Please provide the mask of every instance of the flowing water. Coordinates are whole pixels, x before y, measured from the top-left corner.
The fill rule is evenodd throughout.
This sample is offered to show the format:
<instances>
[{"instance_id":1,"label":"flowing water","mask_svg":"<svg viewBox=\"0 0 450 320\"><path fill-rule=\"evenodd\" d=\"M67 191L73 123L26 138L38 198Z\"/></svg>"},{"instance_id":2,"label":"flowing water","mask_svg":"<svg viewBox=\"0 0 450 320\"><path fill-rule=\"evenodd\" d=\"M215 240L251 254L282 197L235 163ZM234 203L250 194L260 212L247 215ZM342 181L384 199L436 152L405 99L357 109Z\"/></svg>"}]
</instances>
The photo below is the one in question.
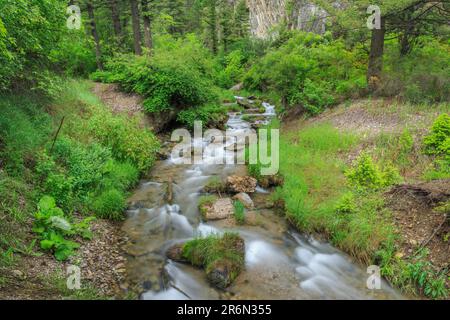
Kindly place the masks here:
<instances>
[{"instance_id":1,"label":"flowing water","mask_svg":"<svg viewBox=\"0 0 450 320\"><path fill-rule=\"evenodd\" d=\"M131 198L128 216L123 228L129 240L124 249L129 255L127 269L128 283L136 290L143 292L141 299L394 299L402 297L384 282L380 290L369 290L366 286L368 275L365 267L357 264L346 255L327 244L305 236L292 229L284 219L269 209L259 209L255 226L232 226L231 231L236 231L244 238L246 246L245 269L232 285L224 292L210 286L203 271L188 265L178 263L165 259L165 252L173 244L214 233L219 234L231 230L225 221L202 222L198 208L198 199L203 188L209 179L214 176L224 178L233 174L244 175L247 169L242 165L227 164L223 165L213 164L218 157L233 159L236 153L232 148L202 140L194 140L193 144L204 146L207 155L201 164L183 165L179 158L171 158L157 163L152 171L151 180L143 182ZM230 114L227 127L235 132L251 130L251 124L242 120L242 115L238 113ZM262 207L269 192L258 186L256 193L252 196L258 208ZM259 123L268 123L275 114L275 108L267 103L262 103L265 109L264 118ZM167 194L173 194L169 200ZM260 118L262 114L254 114Z\"/></svg>"}]
</instances>

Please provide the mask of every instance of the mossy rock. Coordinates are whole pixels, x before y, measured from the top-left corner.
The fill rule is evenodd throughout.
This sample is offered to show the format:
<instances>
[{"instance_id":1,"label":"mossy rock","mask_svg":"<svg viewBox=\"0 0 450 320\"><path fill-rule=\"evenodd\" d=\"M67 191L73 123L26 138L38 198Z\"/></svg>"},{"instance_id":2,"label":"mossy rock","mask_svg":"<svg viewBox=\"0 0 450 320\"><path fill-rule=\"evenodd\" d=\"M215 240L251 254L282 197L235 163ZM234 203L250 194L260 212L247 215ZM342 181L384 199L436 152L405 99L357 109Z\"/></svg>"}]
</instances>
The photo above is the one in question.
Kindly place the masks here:
<instances>
[{"instance_id":1,"label":"mossy rock","mask_svg":"<svg viewBox=\"0 0 450 320\"><path fill-rule=\"evenodd\" d=\"M218 177L213 177L208 181L206 185L203 189L204 192L209 193L222 193L220 194L226 193L227 190L226 183L223 181Z\"/></svg>"},{"instance_id":2,"label":"mossy rock","mask_svg":"<svg viewBox=\"0 0 450 320\"><path fill-rule=\"evenodd\" d=\"M166 253L169 258L179 262L188 262L197 267L205 268L207 278L211 284L220 289L224 289L230 285L237 277L244 268L245 254L245 242L237 233L226 233L222 236L212 235L205 238L201 238L190 240L183 244L177 244L170 248Z\"/></svg>"}]
</instances>

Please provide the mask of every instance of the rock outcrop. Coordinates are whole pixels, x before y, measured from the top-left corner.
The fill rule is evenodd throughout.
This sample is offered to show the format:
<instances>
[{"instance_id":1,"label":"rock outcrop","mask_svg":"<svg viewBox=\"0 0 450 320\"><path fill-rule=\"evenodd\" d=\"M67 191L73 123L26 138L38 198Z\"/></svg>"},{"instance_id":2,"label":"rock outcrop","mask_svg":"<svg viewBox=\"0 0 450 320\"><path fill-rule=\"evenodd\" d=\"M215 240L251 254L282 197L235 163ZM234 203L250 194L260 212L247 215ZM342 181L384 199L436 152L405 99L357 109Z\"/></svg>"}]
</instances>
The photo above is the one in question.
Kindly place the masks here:
<instances>
[{"instance_id":1,"label":"rock outcrop","mask_svg":"<svg viewBox=\"0 0 450 320\"><path fill-rule=\"evenodd\" d=\"M248 176L239 176L233 175L235 176L229 176L227 179L227 188L230 192L235 193L240 193L242 192L247 193L251 193L255 192L257 184L257 180L255 178Z\"/></svg>"},{"instance_id":2,"label":"rock outcrop","mask_svg":"<svg viewBox=\"0 0 450 320\"><path fill-rule=\"evenodd\" d=\"M219 220L228 218L234 214L234 208L232 200L229 198L222 198L217 200L211 204L207 203L203 205L201 209L203 216L204 220Z\"/></svg>"},{"instance_id":3,"label":"rock outcrop","mask_svg":"<svg viewBox=\"0 0 450 320\"><path fill-rule=\"evenodd\" d=\"M321 34L325 32L327 12L316 5L306 0L292 0L292 7L287 0L247 0L249 11L250 27L252 35L259 38L266 38L270 37L273 28L285 20L289 28L313 32Z\"/></svg>"}]
</instances>

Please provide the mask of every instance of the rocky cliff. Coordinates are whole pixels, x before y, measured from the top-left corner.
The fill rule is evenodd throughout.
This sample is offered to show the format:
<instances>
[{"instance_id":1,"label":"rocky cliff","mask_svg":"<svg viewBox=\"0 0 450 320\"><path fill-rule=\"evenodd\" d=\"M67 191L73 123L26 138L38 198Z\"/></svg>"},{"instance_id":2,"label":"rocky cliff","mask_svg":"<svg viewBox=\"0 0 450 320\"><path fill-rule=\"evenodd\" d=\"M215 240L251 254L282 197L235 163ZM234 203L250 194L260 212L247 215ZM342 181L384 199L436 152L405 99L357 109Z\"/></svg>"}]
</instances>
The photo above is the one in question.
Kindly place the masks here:
<instances>
[{"instance_id":1,"label":"rocky cliff","mask_svg":"<svg viewBox=\"0 0 450 320\"><path fill-rule=\"evenodd\" d=\"M326 12L322 9L307 0L247 0L247 4L249 9L251 34L256 37L261 38L267 38L274 31L274 27L280 23L285 21L289 28L293 29L297 29L319 33L325 33Z\"/></svg>"}]
</instances>

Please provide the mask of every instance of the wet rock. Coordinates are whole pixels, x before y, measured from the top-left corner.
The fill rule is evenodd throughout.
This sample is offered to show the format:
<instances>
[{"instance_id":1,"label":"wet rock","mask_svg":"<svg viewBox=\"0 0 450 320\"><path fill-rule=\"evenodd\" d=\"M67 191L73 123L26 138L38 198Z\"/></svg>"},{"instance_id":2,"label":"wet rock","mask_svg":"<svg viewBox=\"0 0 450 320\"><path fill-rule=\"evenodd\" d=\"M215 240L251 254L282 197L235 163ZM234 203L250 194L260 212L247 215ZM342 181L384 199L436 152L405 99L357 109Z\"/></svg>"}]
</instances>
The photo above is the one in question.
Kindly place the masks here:
<instances>
[{"instance_id":1,"label":"wet rock","mask_svg":"<svg viewBox=\"0 0 450 320\"><path fill-rule=\"evenodd\" d=\"M234 200L239 200L247 209L251 209L254 208L254 204L253 201L247 193L241 192L233 197Z\"/></svg>"},{"instance_id":2,"label":"wet rock","mask_svg":"<svg viewBox=\"0 0 450 320\"><path fill-rule=\"evenodd\" d=\"M280 175L271 175L269 176L262 176L259 180L259 185L264 188L268 188L272 187L281 186L284 184L284 178Z\"/></svg>"},{"instance_id":3,"label":"wet rock","mask_svg":"<svg viewBox=\"0 0 450 320\"><path fill-rule=\"evenodd\" d=\"M180 262L184 262L188 261L183 257L183 251L184 243L180 243L182 244L177 244L170 247L166 253L166 255L169 259Z\"/></svg>"},{"instance_id":4,"label":"wet rock","mask_svg":"<svg viewBox=\"0 0 450 320\"><path fill-rule=\"evenodd\" d=\"M232 91L238 91L242 90L244 86L243 83L239 83L235 85L231 88L229 89Z\"/></svg>"},{"instance_id":5,"label":"wet rock","mask_svg":"<svg viewBox=\"0 0 450 320\"><path fill-rule=\"evenodd\" d=\"M242 192L247 193L251 193L255 192L257 184L257 180L255 178L248 176L231 176L227 178L227 187L229 191L235 193L240 193Z\"/></svg>"},{"instance_id":6,"label":"wet rock","mask_svg":"<svg viewBox=\"0 0 450 320\"><path fill-rule=\"evenodd\" d=\"M203 212L203 216L205 220L218 220L225 219L234 214L234 207L231 198L220 198L222 199L217 199L214 203L210 204L205 204L201 211Z\"/></svg>"},{"instance_id":7,"label":"wet rock","mask_svg":"<svg viewBox=\"0 0 450 320\"><path fill-rule=\"evenodd\" d=\"M253 109L255 107L253 103L246 99L244 99L240 98L242 99L237 99L237 104L245 108L246 109Z\"/></svg>"}]
</instances>

